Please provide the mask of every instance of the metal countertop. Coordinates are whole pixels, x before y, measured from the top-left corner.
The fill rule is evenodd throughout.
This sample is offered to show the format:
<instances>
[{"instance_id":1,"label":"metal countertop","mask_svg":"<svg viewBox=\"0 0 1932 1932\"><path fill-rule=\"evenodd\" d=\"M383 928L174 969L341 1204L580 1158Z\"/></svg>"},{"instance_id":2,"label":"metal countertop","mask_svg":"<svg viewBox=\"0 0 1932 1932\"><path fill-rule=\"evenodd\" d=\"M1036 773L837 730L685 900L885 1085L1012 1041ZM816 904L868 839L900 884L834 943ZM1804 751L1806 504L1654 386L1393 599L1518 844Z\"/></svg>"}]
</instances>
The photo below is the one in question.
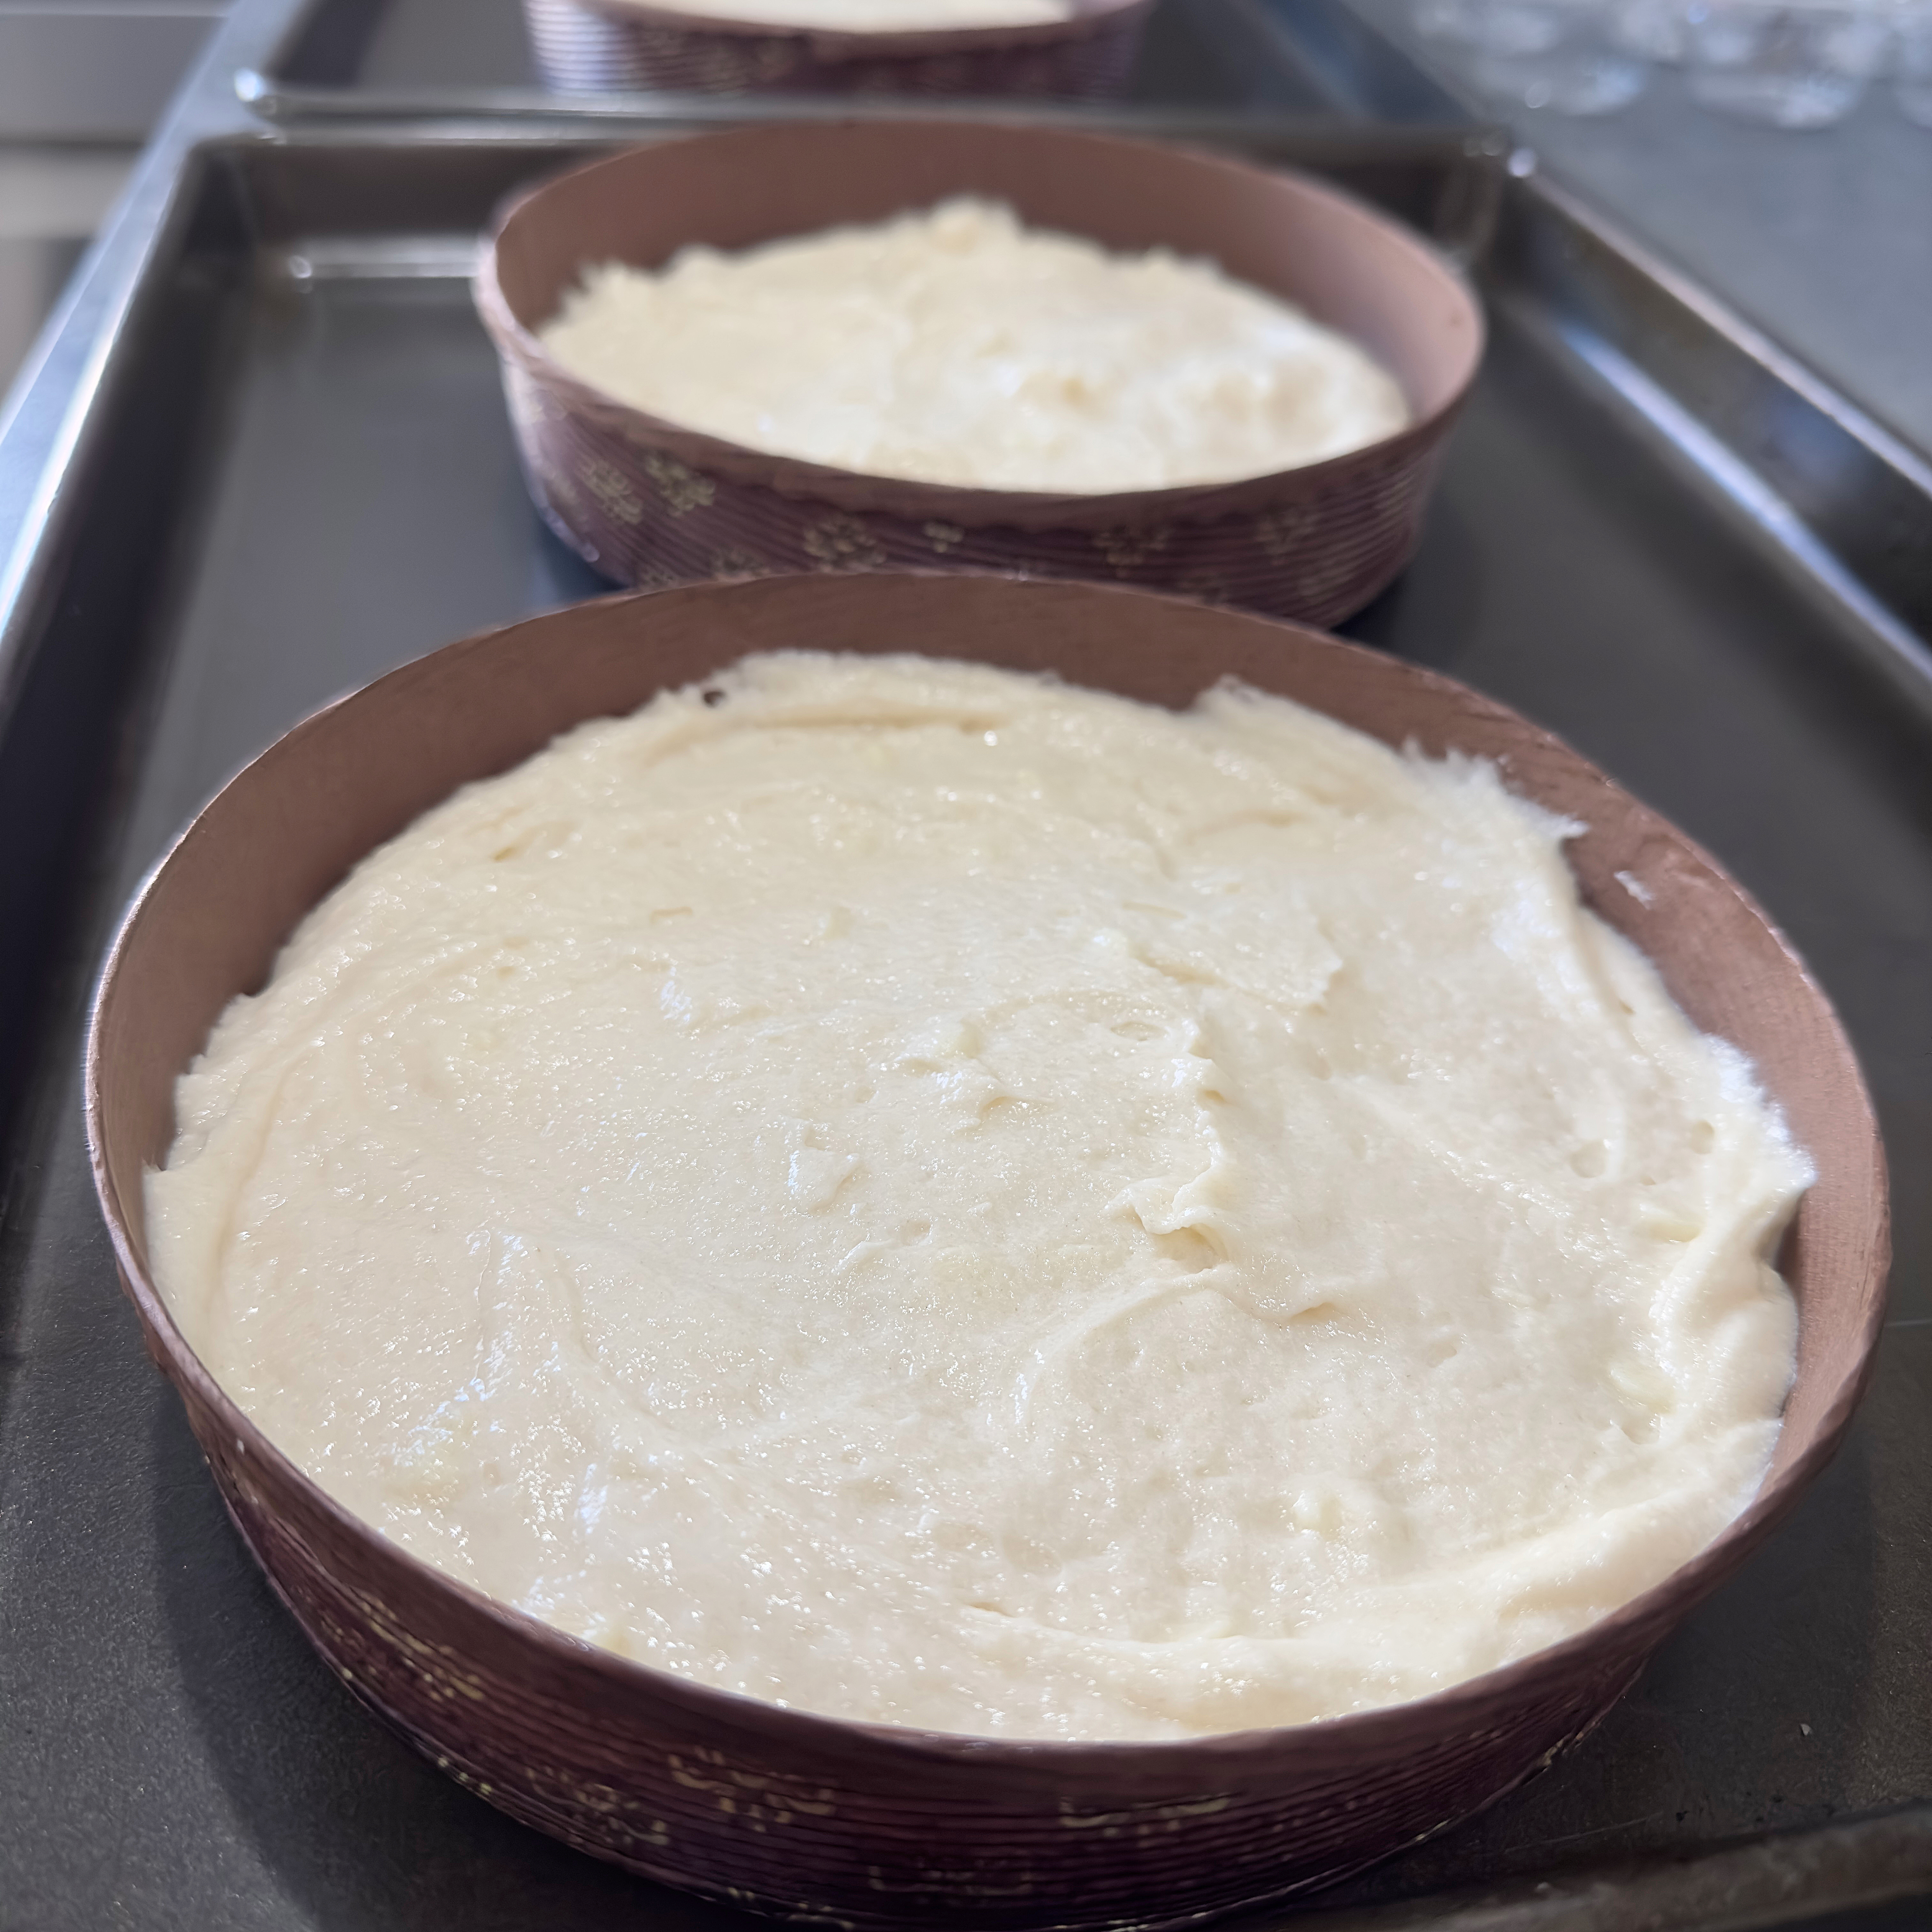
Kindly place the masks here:
<instances>
[{"instance_id":1,"label":"metal countertop","mask_svg":"<svg viewBox=\"0 0 1932 1932\"><path fill-rule=\"evenodd\" d=\"M1756 125L1720 116L1692 100L1680 68L1657 67L1644 93L1625 110L1598 118L1577 118L1484 97L1462 81L1454 55L1421 40L1408 26L1412 0L1351 0L1358 10L1482 116L1509 122L1543 164L1699 280L1906 441L1932 454L1932 132L1907 120L1881 80L1838 127L1802 133ZM1294 19L1298 0L1270 0L1286 20Z\"/></svg>"}]
</instances>

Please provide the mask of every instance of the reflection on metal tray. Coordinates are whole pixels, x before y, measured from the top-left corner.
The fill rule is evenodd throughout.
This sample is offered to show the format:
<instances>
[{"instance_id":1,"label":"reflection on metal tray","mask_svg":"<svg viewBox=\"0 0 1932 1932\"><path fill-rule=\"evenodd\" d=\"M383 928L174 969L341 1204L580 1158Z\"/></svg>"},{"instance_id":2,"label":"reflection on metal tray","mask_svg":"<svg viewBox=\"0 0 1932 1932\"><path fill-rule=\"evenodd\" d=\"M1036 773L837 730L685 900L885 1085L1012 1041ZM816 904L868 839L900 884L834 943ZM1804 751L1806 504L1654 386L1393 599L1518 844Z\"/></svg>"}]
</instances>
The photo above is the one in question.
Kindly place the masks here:
<instances>
[{"instance_id":1,"label":"reflection on metal tray","mask_svg":"<svg viewBox=\"0 0 1932 1932\"><path fill-rule=\"evenodd\" d=\"M499 115L589 110L638 99L636 96L557 95L546 91L535 68L518 0L308 0L258 62L236 74L236 91L256 112L274 117L486 112ZM1264 0L1157 0L1129 84L1129 105L1353 112L1393 121L1460 122L1469 118L1451 95L1340 0L1299 0L1291 26Z\"/></svg>"},{"instance_id":2,"label":"reflection on metal tray","mask_svg":"<svg viewBox=\"0 0 1932 1932\"><path fill-rule=\"evenodd\" d=\"M125 893L184 818L234 766L316 702L441 641L600 588L536 521L518 472L492 356L465 286L480 224L511 185L667 121L645 124L223 134L182 154L178 182L149 189L155 225L111 238L72 324L105 316L98 360L58 341L0 448L0 467L49 452L29 545L0 588L0 1010L12 1107L0 1288L0 1923L44 1928L133 1924L584 1928L635 1921L729 1932L734 1916L634 1882L513 1826L409 1754L349 1700L274 1602L224 1520L175 1400L145 1359L92 1199L74 1093L80 1009L98 950ZM1174 130L1329 172L1480 259L1495 340L1413 567L1348 629L1467 679L1555 728L1714 849L1793 936L1839 1005L1870 1072L1899 1185L1893 1321L1852 1442L1786 1531L1689 1622L1595 1736L1489 1814L1294 1913L1256 1921L1333 1932L1666 1932L1769 1926L1932 1888L1932 1198L1910 1179L1931 1164L1932 633L1932 477L1822 389L1546 188L1510 177L1480 137L1273 128L1210 118ZM58 435L40 388L76 368L85 379Z\"/></svg>"}]
</instances>

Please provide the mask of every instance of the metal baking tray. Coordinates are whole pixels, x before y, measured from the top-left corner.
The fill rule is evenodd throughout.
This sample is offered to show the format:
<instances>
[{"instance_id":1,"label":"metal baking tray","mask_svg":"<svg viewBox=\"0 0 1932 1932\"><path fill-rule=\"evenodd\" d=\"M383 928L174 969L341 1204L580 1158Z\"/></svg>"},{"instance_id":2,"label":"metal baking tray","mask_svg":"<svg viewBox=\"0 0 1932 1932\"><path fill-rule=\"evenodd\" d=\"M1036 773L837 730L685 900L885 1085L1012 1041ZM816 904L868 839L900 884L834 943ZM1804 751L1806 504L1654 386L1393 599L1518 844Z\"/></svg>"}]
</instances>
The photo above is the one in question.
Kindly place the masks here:
<instances>
[{"instance_id":1,"label":"metal baking tray","mask_svg":"<svg viewBox=\"0 0 1932 1932\"><path fill-rule=\"evenodd\" d=\"M308 1648L232 1532L173 1396L146 1360L91 1195L79 1117L79 1030L94 962L124 896L185 817L240 763L321 700L444 640L601 588L532 512L466 278L488 213L512 185L615 142L677 125L667 107L650 121L250 129L204 97L152 162L0 436L0 500L26 506L27 527L0 588L0 1086L7 1112L0 1282L0 1927L569 1928L640 1924L723 1932L747 1921L629 1879L515 1826L413 1756L355 1704ZM1784 925L1840 1008L1871 1077L1897 1180L1894 1301L1873 1388L1847 1447L1790 1526L1682 1630L1597 1735L1486 1814L1314 1901L1247 1922L1321 1932L1672 1932L1828 1922L1838 1932L1932 1923L1932 474L1811 378L1552 188L1512 173L1492 139L1167 117L1168 131L1321 170L1406 215L1476 266L1495 336L1413 567L1347 629L1373 644L1453 672L1553 728L1709 846Z\"/></svg>"},{"instance_id":2,"label":"metal baking tray","mask_svg":"<svg viewBox=\"0 0 1932 1932\"><path fill-rule=\"evenodd\" d=\"M518 0L297 0L260 56L234 76L238 97L269 118L548 113L562 108L592 112L638 101L639 96L560 95L547 92L535 68ZM1291 15L1262 0L1157 0L1129 85L1130 106L1339 112L1396 122L1466 122L1473 118L1448 91L1342 0L1299 0Z\"/></svg>"}]
</instances>

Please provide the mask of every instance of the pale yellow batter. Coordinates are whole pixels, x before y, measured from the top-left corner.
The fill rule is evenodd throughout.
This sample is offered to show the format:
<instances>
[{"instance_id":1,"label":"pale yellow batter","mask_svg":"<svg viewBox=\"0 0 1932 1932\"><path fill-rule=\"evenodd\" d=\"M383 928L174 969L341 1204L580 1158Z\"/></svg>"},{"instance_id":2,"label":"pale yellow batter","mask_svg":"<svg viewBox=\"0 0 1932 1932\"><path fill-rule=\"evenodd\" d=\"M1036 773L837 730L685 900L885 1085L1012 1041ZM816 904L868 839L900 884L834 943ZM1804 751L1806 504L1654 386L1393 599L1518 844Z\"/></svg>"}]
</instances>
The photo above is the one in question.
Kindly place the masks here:
<instances>
[{"instance_id":1,"label":"pale yellow batter","mask_svg":"<svg viewBox=\"0 0 1932 1932\"><path fill-rule=\"evenodd\" d=\"M510 775L465 789L368 860L302 924L261 995L233 1004L179 1090L180 1138L148 1189L152 1252L169 1304L217 1378L326 1489L425 1559L572 1632L703 1681L818 1711L978 1733L1144 1738L1296 1721L1415 1696L1547 1644L1655 1582L1716 1534L1760 1483L1792 1369L1793 1306L1766 1259L1809 1173L1736 1052L1692 1030L1638 953L1578 905L1558 822L1510 797L1488 766L1408 758L1286 702L1225 688L1184 715L961 664L798 656L762 658L622 721L587 724Z\"/></svg>"},{"instance_id":2,"label":"pale yellow batter","mask_svg":"<svg viewBox=\"0 0 1932 1932\"><path fill-rule=\"evenodd\" d=\"M668 421L760 449L871 474L968 487L1090 494L1234 480L1314 463L1383 439L1406 425L1410 412L1398 385L1363 350L1273 296L1166 251L1123 256L1083 238L1024 229L1006 207L965 199L874 227L838 229L730 254L692 247L655 273L614 263L592 267L540 335L562 367L609 394Z\"/></svg>"}]
</instances>

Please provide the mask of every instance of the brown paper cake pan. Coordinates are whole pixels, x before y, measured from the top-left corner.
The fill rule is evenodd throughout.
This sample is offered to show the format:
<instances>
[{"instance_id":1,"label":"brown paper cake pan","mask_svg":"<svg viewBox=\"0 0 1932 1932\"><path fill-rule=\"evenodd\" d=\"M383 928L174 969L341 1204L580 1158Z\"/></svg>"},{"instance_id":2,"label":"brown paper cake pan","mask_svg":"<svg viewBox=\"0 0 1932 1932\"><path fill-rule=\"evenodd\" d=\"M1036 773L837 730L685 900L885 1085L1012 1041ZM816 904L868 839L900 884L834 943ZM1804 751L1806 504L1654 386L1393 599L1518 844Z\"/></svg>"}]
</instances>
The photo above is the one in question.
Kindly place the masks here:
<instances>
[{"instance_id":1,"label":"brown paper cake pan","mask_svg":"<svg viewBox=\"0 0 1932 1932\"><path fill-rule=\"evenodd\" d=\"M1325 625L1367 603L1412 554L1443 444L1480 359L1481 310L1462 279L1428 245L1398 224L1314 181L1182 148L1083 133L988 124L906 122L756 128L656 145L579 168L528 192L502 215L478 274L476 300L501 358L509 411L533 496L552 527L606 576L643 586L752 573L960 567L1088 578L1166 590ZM758 452L632 409L566 373L537 338L586 266L615 260L653 268L694 242L730 250L844 224L877 221L968 191L1010 202L1027 223L1136 252L1158 246L1211 259L1239 279L1283 296L1361 344L1397 377L1412 407L1412 424L1396 435L1329 460L1237 482L1090 496L965 488L880 478Z\"/></svg>"},{"instance_id":2,"label":"brown paper cake pan","mask_svg":"<svg viewBox=\"0 0 1932 1932\"><path fill-rule=\"evenodd\" d=\"M1153 0L1087 0L1063 20L1030 25L884 32L809 31L754 20L729 20L629 0L524 0L526 20L539 71L549 88L565 93L667 90L706 93L850 93L968 96L1108 97L1124 92Z\"/></svg>"},{"instance_id":3,"label":"brown paper cake pan","mask_svg":"<svg viewBox=\"0 0 1932 1932\"><path fill-rule=\"evenodd\" d=\"M1828 1002L1760 910L1696 846L1552 737L1450 680L1310 632L1226 610L1095 586L885 574L738 582L603 600L469 639L400 668L299 724L234 780L196 818L141 890L111 950L98 992L88 1045L86 1106L94 1174L122 1276L155 1359L176 1385L232 1515L284 1602L350 1689L444 1770L517 1818L635 1870L741 1906L873 1926L910 1922L979 1928L1169 1925L1332 1880L1467 1816L1593 1727L1668 1632L1784 1518L1838 1444L1862 1387L1882 1314L1888 1230L1882 1153L1858 1066ZM1648 953L1690 1019L1748 1053L1817 1168L1781 1258L1800 1310L1798 1366L1772 1470L1756 1501L1708 1550L1649 1592L1562 1644L1429 1698L1330 1721L1174 1742L1075 1744L980 1739L845 1722L772 1706L655 1670L570 1637L430 1570L334 1504L224 1394L184 1341L152 1282L143 1234L143 1175L171 1144L175 1083L232 996L260 988L287 934L357 860L464 782L506 770L584 718L619 714L760 649L899 651L914 645L1179 706L1225 674L1298 699L1385 740L1496 759L1515 790L1588 828L1568 849L1586 902Z\"/></svg>"}]
</instances>

